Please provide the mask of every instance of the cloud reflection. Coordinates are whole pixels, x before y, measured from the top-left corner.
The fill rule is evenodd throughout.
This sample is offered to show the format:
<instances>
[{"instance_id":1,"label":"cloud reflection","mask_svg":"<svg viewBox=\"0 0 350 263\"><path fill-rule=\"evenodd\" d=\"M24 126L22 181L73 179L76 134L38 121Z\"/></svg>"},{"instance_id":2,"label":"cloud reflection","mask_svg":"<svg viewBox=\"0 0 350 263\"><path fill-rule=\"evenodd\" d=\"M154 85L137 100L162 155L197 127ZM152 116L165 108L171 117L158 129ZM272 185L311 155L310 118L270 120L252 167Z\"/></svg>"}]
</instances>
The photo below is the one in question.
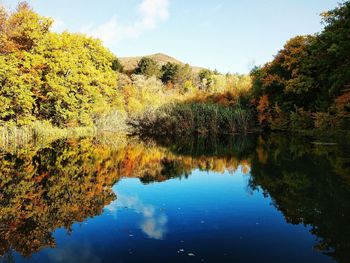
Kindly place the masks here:
<instances>
[{"instance_id":1,"label":"cloud reflection","mask_svg":"<svg viewBox=\"0 0 350 263\"><path fill-rule=\"evenodd\" d=\"M118 194L118 199L104 209L108 210L115 215L117 213L118 207L126 207L133 210L142 216L141 222L139 224L140 229L150 238L160 240L164 239L167 232L167 223L168 219L165 213L161 211L154 206L150 204L145 204L137 197L133 196L129 196L121 194Z\"/></svg>"}]
</instances>

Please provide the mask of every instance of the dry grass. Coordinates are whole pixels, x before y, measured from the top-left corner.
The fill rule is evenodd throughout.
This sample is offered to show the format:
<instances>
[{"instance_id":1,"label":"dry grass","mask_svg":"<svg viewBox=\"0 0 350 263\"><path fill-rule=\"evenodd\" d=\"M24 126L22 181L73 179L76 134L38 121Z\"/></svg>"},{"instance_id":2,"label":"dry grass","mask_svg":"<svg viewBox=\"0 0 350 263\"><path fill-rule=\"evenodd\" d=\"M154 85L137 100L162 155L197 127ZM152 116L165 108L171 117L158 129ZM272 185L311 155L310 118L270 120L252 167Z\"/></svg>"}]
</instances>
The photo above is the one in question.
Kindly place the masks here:
<instances>
[{"instance_id":1,"label":"dry grass","mask_svg":"<svg viewBox=\"0 0 350 263\"><path fill-rule=\"evenodd\" d=\"M28 147L30 145L35 145L42 146L47 145L55 140L63 138L73 138L88 136L93 136L98 131L92 127L87 127L65 128L64 129L52 126L49 122L34 122L33 124L25 126L19 127L13 125L9 126L0 126L0 150L8 150L16 152L17 149Z\"/></svg>"}]
</instances>

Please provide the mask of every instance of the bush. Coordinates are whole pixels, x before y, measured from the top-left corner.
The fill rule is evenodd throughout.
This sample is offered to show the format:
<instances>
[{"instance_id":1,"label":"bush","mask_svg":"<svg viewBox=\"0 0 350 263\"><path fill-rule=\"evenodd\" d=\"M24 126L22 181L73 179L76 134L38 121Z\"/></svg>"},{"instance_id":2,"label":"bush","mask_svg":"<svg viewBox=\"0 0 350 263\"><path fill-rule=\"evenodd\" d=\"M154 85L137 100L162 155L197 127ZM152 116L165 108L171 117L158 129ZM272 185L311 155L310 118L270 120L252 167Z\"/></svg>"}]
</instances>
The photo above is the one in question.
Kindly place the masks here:
<instances>
[{"instance_id":1,"label":"bush","mask_svg":"<svg viewBox=\"0 0 350 263\"><path fill-rule=\"evenodd\" d=\"M334 129L336 126L336 122L337 124L336 118L327 112L318 112L313 114L314 121L314 125L316 129L325 130Z\"/></svg>"},{"instance_id":2,"label":"bush","mask_svg":"<svg viewBox=\"0 0 350 263\"><path fill-rule=\"evenodd\" d=\"M273 117L270 122L271 128L273 130L287 130L289 127L289 119L288 114L282 111L280 107L276 104L274 108Z\"/></svg>"},{"instance_id":3,"label":"bush","mask_svg":"<svg viewBox=\"0 0 350 263\"><path fill-rule=\"evenodd\" d=\"M290 117L290 125L292 130L305 130L313 128L313 124L312 115L309 111L306 111L301 108L296 108L296 110L295 112L291 112Z\"/></svg>"}]
</instances>

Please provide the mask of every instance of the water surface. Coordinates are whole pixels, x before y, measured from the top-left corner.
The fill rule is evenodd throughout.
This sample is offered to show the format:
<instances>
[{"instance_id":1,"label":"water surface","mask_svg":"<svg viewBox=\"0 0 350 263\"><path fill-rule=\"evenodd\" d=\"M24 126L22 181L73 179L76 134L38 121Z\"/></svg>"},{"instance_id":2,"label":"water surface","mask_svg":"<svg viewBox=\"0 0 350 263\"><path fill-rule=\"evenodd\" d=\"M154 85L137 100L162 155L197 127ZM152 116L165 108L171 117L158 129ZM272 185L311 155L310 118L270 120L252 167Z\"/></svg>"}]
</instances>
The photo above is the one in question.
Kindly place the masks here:
<instances>
[{"instance_id":1,"label":"water surface","mask_svg":"<svg viewBox=\"0 0 350 263\"><path fill-rule=\"evenodd\" d=\"M202 140L142 142L134 139L109 143L93 138L86 138L78 140L60 140L45 146L3 150L0 156L0 255L3 262L350 262L350 157L347 145L342 142L334 144L323 144L312 138L292 138L282 135L271 135Z\"/></svg>"}]
</instances>

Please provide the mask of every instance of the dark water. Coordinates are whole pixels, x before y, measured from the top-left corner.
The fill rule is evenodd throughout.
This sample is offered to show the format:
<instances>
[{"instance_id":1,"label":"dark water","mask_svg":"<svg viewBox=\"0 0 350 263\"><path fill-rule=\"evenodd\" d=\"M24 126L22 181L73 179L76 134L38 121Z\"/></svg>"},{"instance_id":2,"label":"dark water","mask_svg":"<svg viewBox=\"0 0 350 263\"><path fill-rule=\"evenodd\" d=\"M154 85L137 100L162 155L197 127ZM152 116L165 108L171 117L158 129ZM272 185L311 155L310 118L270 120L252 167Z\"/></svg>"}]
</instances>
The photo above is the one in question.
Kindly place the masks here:
<instances>
[{"instance_id":1,"label":"dark water","mask_svg":"<svg viewBox=\"0 0 350 263\"><path fill-rule=\"evenodd\" d=\"M96 139L60 140L46 146L35 146L14 150L3 150L0 155L0 253L2 262L284 262L350 262L350 154L348 145L341 141L336 144L319 144L320 140L277 135L205 140L142 142L134 140L110 143Z\"/></svg>"}]
</instances>

